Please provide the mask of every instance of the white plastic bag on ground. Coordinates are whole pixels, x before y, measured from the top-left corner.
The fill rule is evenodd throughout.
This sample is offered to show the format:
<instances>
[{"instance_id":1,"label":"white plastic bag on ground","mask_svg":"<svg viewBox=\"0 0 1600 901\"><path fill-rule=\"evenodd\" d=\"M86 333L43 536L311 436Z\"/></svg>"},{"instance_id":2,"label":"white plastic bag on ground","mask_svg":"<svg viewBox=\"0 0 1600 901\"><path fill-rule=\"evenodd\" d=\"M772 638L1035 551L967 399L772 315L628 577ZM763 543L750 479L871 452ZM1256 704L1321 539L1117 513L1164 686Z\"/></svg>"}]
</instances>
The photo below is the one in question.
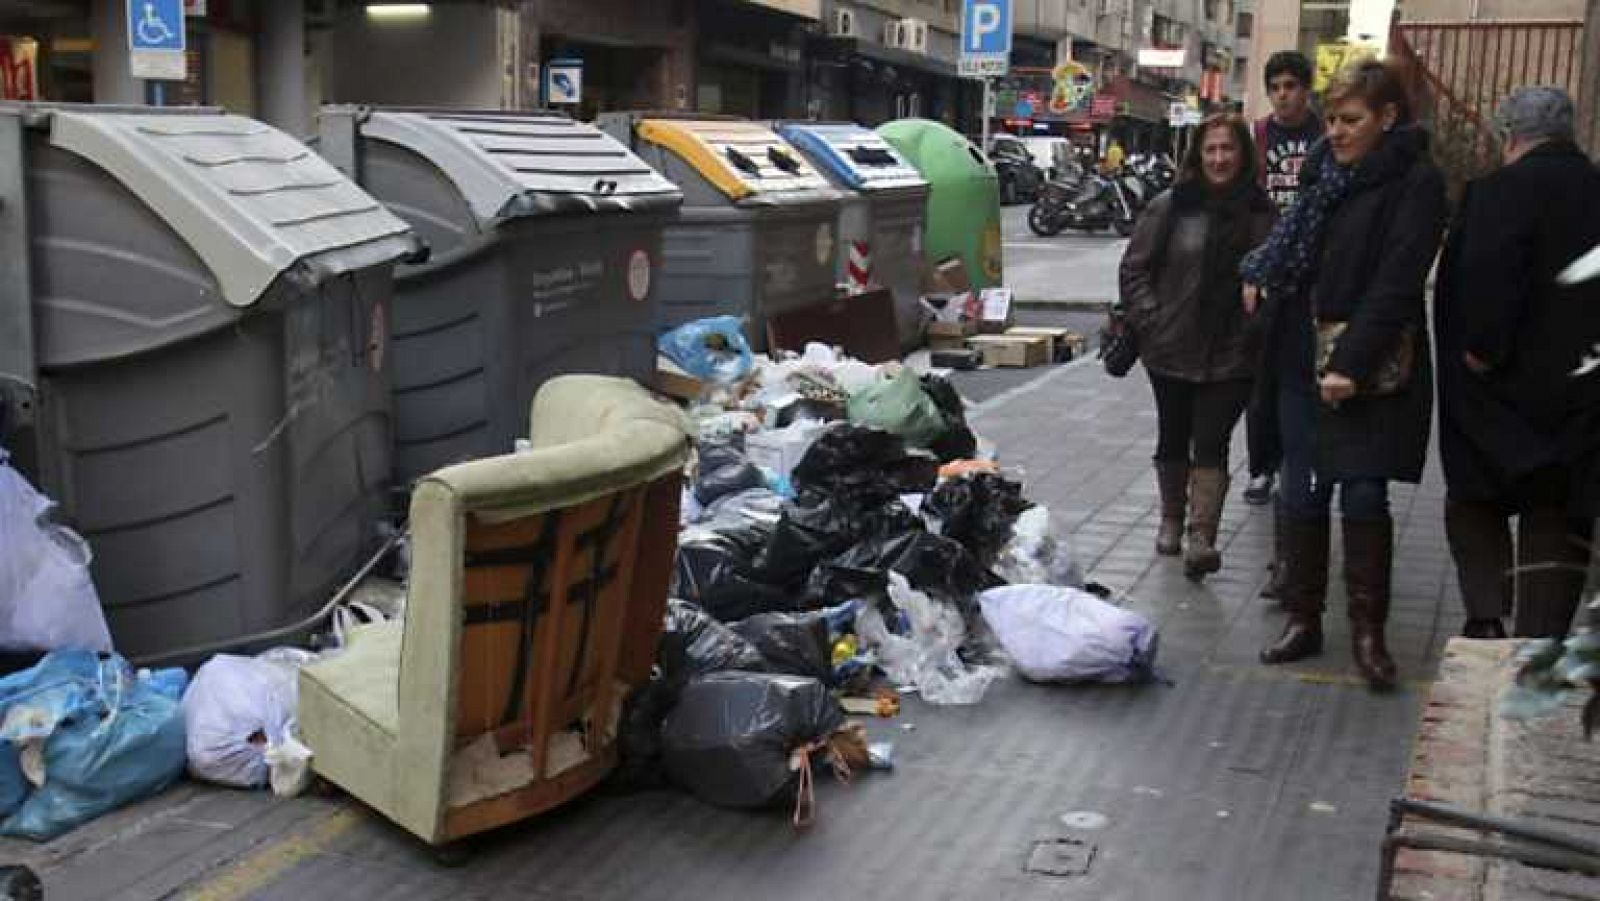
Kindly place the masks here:
<instances>
[{"instance_id":1,"label":"white plastic bag on ground","mask_svg":"<svg viewBox=\"0 0 1600 901\"><path fill-rule=\"evenodd\" d=\"M47 519L54 502L35 490L26 479L9 465L7 454L0 449L0 648L15 650L53 650L76 649L110 653L113 643L88 569L93 556L86 541L74 531Z\"/></svg>"},{"instance_id":2,"label":"white plastic bag on ground","mask_svg":"<svg viewBox=\"0 0 1600 901\"><path fill-rule=\"evenodd\" d=\"M938 705L970 705L981 701L991 683L1005 674L1002 668L990 666L968 667L956 653L966 635L961 613L952 607L935 602L927 595L912 588L901 574L890 570L888 574L890 599L909 619L910 635L893 634L874 605L864 605L857 618L857 634L875 652L876 662L896 685L904 689L915 689L930 703Z\"/></svg>"},{"instance_id":3,"label":"white plastic bag on ground","mask_svg":"<svg viewBox=\"0 0 1600 901\"><path fill-rule=\"evenodd\" d=\"M1067 541L1053 530L1048 509L1042 505L1037 505L1021 513L1014 525L1012 537L997 559L994 570L999 577L1012 584L1045 584L1082 588L1084 581L1083 574Z\"/></svg>"},{"instance_id":4,"label":"white plastic bag on ground","mask_svg":"<svg viewBox=\"0 0 1600 901\"><path fill-rule=\"evenodd\" d=\"M240 788L271 786L275 793L286 797L302 792L309 781L310 752L297 738L298 669L316 656L296 649L282 647L256 658L216 655L199 669L183 700L189 770L197 779Z\"/></svg>"},{"instance_id":5,"label":"white plastic bag on ground","mask_svg":"<svg viewBox=\"0 0 1600 901\"><path fill-rule=\"evenodd\" d=\"M1158 642L1157 631L1146 617L1106 602L1086 592L1068 587L1045 585L1011 585L988 590L978 596L983 614L1021 674L1032 682L1081 681L1127 682L1153 678Z\"/></svg>"}]
</instances>

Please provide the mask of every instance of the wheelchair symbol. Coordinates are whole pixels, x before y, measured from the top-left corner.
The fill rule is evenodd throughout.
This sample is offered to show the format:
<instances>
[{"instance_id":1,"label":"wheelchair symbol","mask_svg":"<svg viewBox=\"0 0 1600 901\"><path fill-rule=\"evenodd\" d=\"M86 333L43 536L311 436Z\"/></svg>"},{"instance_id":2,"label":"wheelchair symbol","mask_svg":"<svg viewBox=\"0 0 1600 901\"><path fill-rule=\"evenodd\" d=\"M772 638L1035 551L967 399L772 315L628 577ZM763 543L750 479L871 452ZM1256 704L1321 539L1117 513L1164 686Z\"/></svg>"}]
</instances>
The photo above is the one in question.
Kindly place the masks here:
<instances>
[{"instance_id":1,"label":"wheelchair symbol","mask_svg":"<svg viewBox=\"0 0 1600 901\"><path fill-rule=\"evenodd\" d=\"M161 45L169 43L175 40L175 36L164 20L157 13L155 3L144 3L143 8L143 17L137 24L136 30L141 43L145 45Z\"/></svg>"}]
</instances>

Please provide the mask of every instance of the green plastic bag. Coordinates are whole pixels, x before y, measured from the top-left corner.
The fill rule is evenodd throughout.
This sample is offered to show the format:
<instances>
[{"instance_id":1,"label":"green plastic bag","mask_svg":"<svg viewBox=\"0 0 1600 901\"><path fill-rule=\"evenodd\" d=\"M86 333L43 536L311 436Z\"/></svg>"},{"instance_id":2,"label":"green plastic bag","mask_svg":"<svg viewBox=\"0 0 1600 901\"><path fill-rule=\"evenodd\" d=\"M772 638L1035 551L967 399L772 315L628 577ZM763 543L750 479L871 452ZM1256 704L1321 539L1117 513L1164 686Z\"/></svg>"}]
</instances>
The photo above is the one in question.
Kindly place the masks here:
<instances>
[{"instance_id":1,"label":"green plastic bag","mask_svg":"<svg viewBox=\"0 0 1600 901\"><path fill-rule=\"evenodd\" d=\"M947 431L947 423L938 406L923 388L916 373L905 367L893 378L872 384L851 396L846 407L850 422L900 435L911 446L926 448Z\"/></svg>"}]
</instances>

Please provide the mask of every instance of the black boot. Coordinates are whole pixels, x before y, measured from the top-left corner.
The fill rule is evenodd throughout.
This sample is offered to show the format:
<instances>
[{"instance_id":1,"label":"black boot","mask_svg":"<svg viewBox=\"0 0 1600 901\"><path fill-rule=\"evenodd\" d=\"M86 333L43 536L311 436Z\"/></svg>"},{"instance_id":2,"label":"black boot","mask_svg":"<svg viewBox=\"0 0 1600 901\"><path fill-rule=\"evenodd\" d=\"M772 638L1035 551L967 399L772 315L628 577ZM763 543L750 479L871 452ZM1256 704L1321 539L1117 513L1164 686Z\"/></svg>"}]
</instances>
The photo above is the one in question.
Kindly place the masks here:
<instances>
[{"instance_id":1,"label":"black boot","mask_svg":"<svg viewBox=\"0 0 1600 901\"><path fill-rule=\"evenodd\" d=\"M1295 661L1320 654L1323 648L1322 618L1328 581L1329 535L1329 519L1323 518L1301 520L1285 517L1285 579L1281 602L1288 611L1289 620L1279 638L1259 655L1263 664L1274 665Z\"/></svg>"},{"instance_id":2,"label":"black boot","mask_svg":"<svg viewBox=\"0 0 1600 901\"><path fill-rule=\"evenodd\" d=\"M1380 520L1343 520L1345 564L1344 570L1352 633L1352 652L1357 669L1373 690L1393 689L1397 679L1396 667L1386 647L1385 628L1390 605L1393 541L1392 520L1387 516Z\"/></svg>"},{"instance_id":3,"label":"black boot","mask_svg":"<svg viewBox=\"0 0 1600 901\"><path fill-rule=\"evenodd\" d=\"M1287 571L1287 517L1281 509L1273 509L1273 559L1269 565L1270 575L1269 581L1260 593L1261 597L1271 599L1283 599L1286 595Z\"/></svg>"},{"instance_id":4,"label":"black boot","mask_svg":"<svg viewBox=\"0 0 1600 901\"><path fill-rule=\"evenodd\" d=\"M1161 519L1156 544L1156 553L1165 556L1175 556L1180 553L1188 500L1189 462L1157 461L1156 466L1161 507Z\"/></svg>"}]
</instances>

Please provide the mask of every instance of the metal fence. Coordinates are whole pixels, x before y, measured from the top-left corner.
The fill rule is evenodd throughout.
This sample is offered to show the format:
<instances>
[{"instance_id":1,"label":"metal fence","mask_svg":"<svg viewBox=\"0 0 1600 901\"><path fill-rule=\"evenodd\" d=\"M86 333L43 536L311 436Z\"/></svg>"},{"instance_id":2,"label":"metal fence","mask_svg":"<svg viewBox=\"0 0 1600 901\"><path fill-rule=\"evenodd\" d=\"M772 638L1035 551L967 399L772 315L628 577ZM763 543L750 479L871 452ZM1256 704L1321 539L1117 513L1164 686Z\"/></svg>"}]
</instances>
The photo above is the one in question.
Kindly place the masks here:
<instances>
[{"instance_id":1,"label":"metal fence","mask_svg":"<svg viewBox=\"0 0 1600 901\"><path fill-rule=\"evenodd\" d=\"M1392 54L1405 63L1421 116L1431 124L1435 139L1435 156L1449 174L1453 187L1490 169L1498 160L1498 137L1491 118L1498 104L1516 88L1528 85L1562 86L1577 99L1582 71L1583 25L1582 21L1399 22L1391 35Z\"/></svg>"}]
</instances>

